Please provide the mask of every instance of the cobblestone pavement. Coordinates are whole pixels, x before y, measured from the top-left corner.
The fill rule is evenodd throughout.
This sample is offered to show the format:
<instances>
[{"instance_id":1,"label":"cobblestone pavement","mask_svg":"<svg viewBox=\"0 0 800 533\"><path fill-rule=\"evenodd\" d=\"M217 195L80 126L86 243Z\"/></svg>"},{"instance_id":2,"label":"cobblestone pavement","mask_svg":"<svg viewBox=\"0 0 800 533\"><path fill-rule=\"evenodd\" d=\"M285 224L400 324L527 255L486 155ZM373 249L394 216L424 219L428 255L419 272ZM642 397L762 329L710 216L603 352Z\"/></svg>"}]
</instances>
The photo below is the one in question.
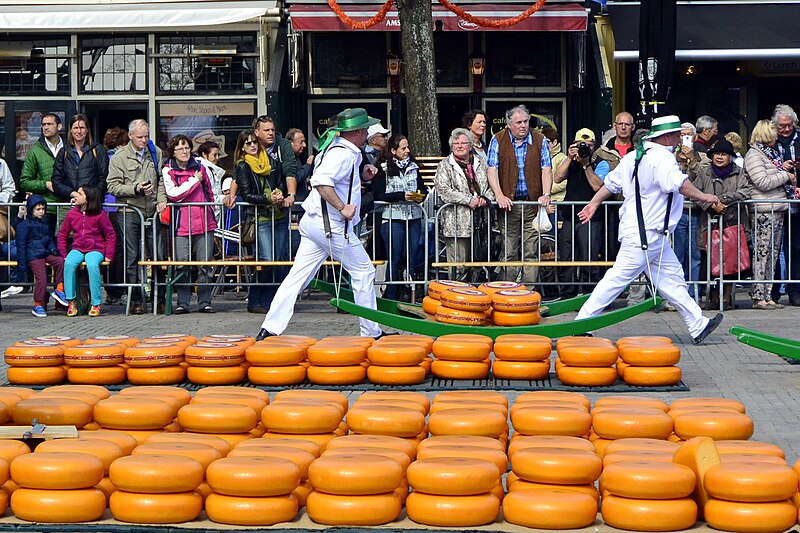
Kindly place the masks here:
<instances>
[{"instance_id":1,"label":"cobblestone pavement","mask_svg":"<svg viewBox=\"0 0 800 533\"><path fill-rule=\"evenodd\" d=\"M800 309L788 306L784 310L764 311L741 309L727 312L721 327L700 346L694 346L679 316L673 312L649 312L595 333L613 339L630 335L666 335L682 347L683 380L692 390L685 392L651 394L668 401L683 397L722 396L742 400L755 421L755 439L772 442L782 447L791 465L800 454L800 366L792 365L776 356L739 343L727 330L735 324L774 334L800 340ZM119 334L141 336L169 333L182 333L195 335L224 334L256 334L264 317L245 312L244 296L227 293L213 301L218 313L211 315L195 313L179 316L147 315L126 317L122 306L103 306L104 315L96 318L82 317L68 318L61 312L52 312L43 320L30 314L31 295L23 294L2 300L4 310L0 314L0 350L16 341L39 335L68 335L81 338L97 335ZM358 323L355 317L339 313L327 304L328 296L316 292L298 302L295 315L286 333L307 335L319 338L334 335L358 335ZM749 307L749 302L740 297L739 306ZM0 370L0 380L5 381L5 364ZM593 401L602 395L588 394ZM506 392L511 399L515 392Z\"/></svg>"}]
</instances>

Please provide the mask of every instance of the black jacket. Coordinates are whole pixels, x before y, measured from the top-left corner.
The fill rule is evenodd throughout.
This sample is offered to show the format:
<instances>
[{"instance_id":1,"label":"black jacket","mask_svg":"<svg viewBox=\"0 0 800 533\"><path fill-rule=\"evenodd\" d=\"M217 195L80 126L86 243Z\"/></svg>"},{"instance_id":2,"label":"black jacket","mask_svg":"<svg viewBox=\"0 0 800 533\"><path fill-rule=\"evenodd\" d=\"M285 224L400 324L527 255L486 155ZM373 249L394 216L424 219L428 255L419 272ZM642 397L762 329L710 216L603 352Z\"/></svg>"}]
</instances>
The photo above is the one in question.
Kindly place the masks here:
<instances>
[{"instance_id":1,"label":"black jacket","mask_svg":"<svg viewBox=\"0 0 800 533\"><path fill-rule=\"evenodd\" d=\"M77 162L71 146L66 145L56 154L51 181L56 195L60 200L69 201L71 193L76 191L83 186L92 186L100 189L102 195L106 194L107 186L108 167L109 161L107 151L103 146L95 143L91 146L85 147L82 158Z\"/></svg>"},{"instance_id":2,"label":"black jacket","mask_svg":"<svg viewBox=\"0 0 800 533\"><path fill-rule=\"evenodd\" d=\"M273 204L271 194L273 188L271 185L272 180L276 178L275 166L273 166L273 170L267 180L269 189L265 190L260 177L256 175L245 161L240 161L234 169L233 177L237 184L238 190L237 194L244 202L260 206L273 205L273 209L276 217L282 216L282 209ZM259 209L259 216L269 217L270 210ZM252 207L245 210L246 217L252 217L255 211Z\"/></svg>"},{"instance_id":3,"label":"black jacket","mask_svg":"<svg viewBox=\"0 0 800 533\"><path fill-rule=\"evenodd\" d=\"M32 213L35 206L41 204L47 206L47 202L42 196L35 194L30 196L26 203L27 217L16 225L16 237L18 272L23 274L28 268L28 264L30 260L43 258L52 255L59 255L57 244L50 227L45 218L35 218Z\"/></svg>"}]
</instances>

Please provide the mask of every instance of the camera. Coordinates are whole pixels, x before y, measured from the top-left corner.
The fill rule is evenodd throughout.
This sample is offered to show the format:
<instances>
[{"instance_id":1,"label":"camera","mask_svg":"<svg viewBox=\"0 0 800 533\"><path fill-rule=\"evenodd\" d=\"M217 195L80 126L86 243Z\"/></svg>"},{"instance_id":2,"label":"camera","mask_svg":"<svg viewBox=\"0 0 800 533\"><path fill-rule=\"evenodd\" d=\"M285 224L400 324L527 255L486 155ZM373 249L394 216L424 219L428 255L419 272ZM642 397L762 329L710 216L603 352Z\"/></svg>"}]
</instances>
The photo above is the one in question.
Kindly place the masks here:
<instances>
[{"instance_id":1,"label":"camera","mask_svg":"<svg viewBox=\"0 0 800 533\"><path fill-rule=\"evenodd\" d=\"M590 145L585 142L578 142L577 145L577 153L580 158L583 159L589 158L592 153L592 149Z\"/></svg>"}]
</instances>

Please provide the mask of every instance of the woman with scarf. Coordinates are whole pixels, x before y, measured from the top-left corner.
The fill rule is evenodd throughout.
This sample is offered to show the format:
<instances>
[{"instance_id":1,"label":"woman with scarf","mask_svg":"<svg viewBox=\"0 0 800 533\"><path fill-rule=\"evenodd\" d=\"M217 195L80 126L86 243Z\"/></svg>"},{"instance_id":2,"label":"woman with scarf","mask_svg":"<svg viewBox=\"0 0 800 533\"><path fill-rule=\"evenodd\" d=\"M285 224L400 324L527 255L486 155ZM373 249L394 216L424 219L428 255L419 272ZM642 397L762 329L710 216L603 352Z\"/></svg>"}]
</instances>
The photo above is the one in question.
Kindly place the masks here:
<instances>
[{"instance_id":1,"label":"woman with scarf","mask_svg":"<svg viewBox=\"0 0 800 533\"><path fill-rule=\"evenodd\" d=\"M169 201L175 204L212 204L215 200L211 181L205 168L191 153L192 141L184 135L177 135L170 140L167 149L168 160L162 170L162 174L165 190ZM213 205L189 205L187 206L172 206L170 216L175 237L175 257L177 261L211 261L214 257L214 231L217 227ZM204 313L214 313L211 303L213 267L197 267L198 299L198 311ZM186 314L190 311L191 290L188 268L180 267L179 271L185 274L177 289L178 304L174 314Z\"/></svg>"},{"instance_id":2,"label":"woman with scarf","mask_svg":"<svg viewBox=\"0 0 800 533\"><path fill-rule=\"evenodd\" d=\"M760 281L772 278L781 245L784 215L789 206L784 200L795 197L796 185L794 175L786 172L782 166L780 156L776 148L777 133L774 125L768 120L760 120L753 130L750 140L751 149L747 151L744 160L744 170L753 188L751 199L764 202L750 204L751 216L754 224L753 251L753 280ZM758 283L753 285L751 293L753 308L766 310L779 309L784 306L773 301L771 295L772 283Z\"/></svg>"},{"instance_id":3,"label":"woman with scarf","mask_svg":"<svg viewBox=\"0 0 800 533\"><path fill-rule=\"evenodd\" d=\"M699 221L697 244L701 251L701 265L705 263L710 254L719 254L719 248L710 248L706 254L709 220L716 224L718 229L741 224L745 229L746 235L750 233L749 215L746 208L734 204L750 199L752 191L752 185L742 169L734 163L736 153L732 144L726 140L720 140L706 153L711 159L698 165L693 184L701 191L718 196L720 202L713 204L695 203L702 211ZM725 284L723 290L724 310L732 309L731 297L733 284ZM710 309L719 308L719 291L714 287L710 290L709 299L706 308ZM704 276L706 270L702 269L700 275Z\"/></svg>"},{"instance_id":4,"label":"woman with scarf","mask_svg":"<svg viewBox=\"0 0 800 533\"><path fill-rule=\"evenodd\" d=\"M248 128L239 134L234 155L235 162L234 177L238 194L244 202L256 206L246 208L240 219L256 220L256 259L262 261L273 261L282 259L279 254L287 245L288 231L280 231L285 214L282 208L283 193L279 185L271 182L270 177L274 166L267 153L261 146L253 130ZM277 287L263 285L272 281L275 267L256 270L256 284L250 286L248 297L248 313L265 314L271 303Z\"/></svg>"},{"instance_id":5,"label":"woman with scarf","mask_svg":"<svg viewBox=\"0 0 800 533\"><path fill-rule=\"evenodd\" d=\"M407 137L396 133L388 139L386 147L377 162L378 172L373 180L373 195L375 200L388 203L383 210L380 230L389 262L387 277L388 281L396 282L401 280L402 260L405 259L407 274L412 280L420 261L420 240L422 229L422 210L411 204L422 202L427 194L419 168L410 150ZM400 285L389 283L383 297L390 299L398 299ZM403 290L403 299L408 301L411 297Z\"/></svg>"},{"instance_id":6,"label":"woman with scarf","mask_svg":"<svg viewBox=\"0 0 800 533\"><path fill-rule=\"evenodd\" d=\"M470 262L476 260L473 251L485 254L487 250L478 250L475 243L486 240L488 228L488 210L483 208L488 207L494 199L494 195L488 184L486 160L471 153L472 139L470 131L464 128L457 128L452 131L448 142L451 148L451 154L439 163L435 177L435 189L441 201L447 205L443 208L440 223L440 233L445 238L447 262ZM472 281L478 278L478 269L457 268L453 274L460 279L465 277ZM477 227L481 225L485 226L482 230Z\"/></svg>"}]
</instances>

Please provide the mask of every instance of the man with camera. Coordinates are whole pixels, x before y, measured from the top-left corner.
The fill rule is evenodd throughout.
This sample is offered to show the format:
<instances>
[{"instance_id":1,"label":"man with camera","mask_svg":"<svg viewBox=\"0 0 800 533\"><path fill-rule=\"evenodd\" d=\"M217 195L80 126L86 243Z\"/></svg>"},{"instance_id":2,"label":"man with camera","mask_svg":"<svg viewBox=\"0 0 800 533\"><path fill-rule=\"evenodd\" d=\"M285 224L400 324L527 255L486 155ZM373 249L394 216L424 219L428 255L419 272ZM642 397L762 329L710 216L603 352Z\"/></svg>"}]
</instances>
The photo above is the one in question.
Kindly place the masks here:
<instances>
[{"instance_id":1,"label":"man with camera","mask_svg":"<svg viewBox=\"0 0 800 533\"><path fill-rule=\"evenodd\" d=\"M554 175L554 182L559 183L566 180L567 184L564 202L588 202L603 185L603 181L610 170L609 163L594 154L595 135L589 128L582 128L576 133L575 140L568 148L566 160L559 166ZM562 207L563 224L559 234L558 252L560 261L599 261L602 252L605 233L603 229L603 213L599 212L592 217L590 224L581 224L577 216L583 205L572 205ZM600 280L600 268L597 266L583 267L578 271L575 267L565 267L561 272L558 279L567 285L562 290L562 297L571 297L591 289L590 285Z\"/></svg>"}]
</instances>

